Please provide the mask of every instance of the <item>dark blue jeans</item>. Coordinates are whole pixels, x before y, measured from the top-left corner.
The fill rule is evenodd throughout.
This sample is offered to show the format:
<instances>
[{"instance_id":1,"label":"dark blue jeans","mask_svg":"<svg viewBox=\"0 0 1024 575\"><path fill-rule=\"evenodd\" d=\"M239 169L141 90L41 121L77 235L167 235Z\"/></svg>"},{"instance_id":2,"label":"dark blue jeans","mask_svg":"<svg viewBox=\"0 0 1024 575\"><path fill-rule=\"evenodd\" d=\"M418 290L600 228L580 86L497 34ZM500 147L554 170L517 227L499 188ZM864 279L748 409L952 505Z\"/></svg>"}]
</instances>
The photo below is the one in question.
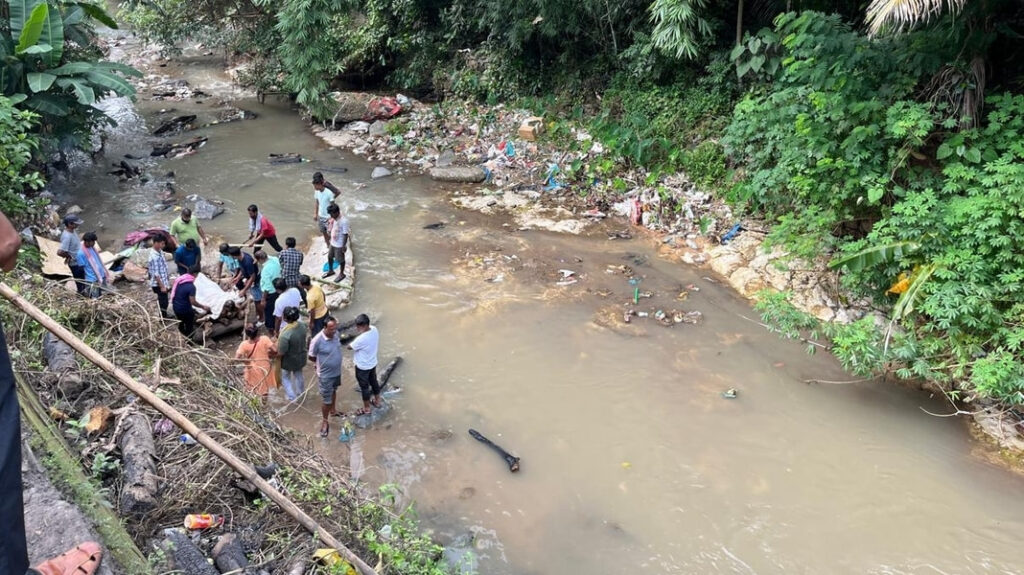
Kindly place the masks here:
<instances>
[{"instance_id":1,"label":"dark blue jeans","mask_svg":"<svg viewBox=\"0 0 1024 575\"><path fill-rule=\"evenodd\" d=\"M0 523L3 527L4 533L0 538L0 573L21 574L28 570L28 557L25 533L21 470L20 417L15 387L14 376L2 327L0 327Z\"/></svg>"}]
</instances>

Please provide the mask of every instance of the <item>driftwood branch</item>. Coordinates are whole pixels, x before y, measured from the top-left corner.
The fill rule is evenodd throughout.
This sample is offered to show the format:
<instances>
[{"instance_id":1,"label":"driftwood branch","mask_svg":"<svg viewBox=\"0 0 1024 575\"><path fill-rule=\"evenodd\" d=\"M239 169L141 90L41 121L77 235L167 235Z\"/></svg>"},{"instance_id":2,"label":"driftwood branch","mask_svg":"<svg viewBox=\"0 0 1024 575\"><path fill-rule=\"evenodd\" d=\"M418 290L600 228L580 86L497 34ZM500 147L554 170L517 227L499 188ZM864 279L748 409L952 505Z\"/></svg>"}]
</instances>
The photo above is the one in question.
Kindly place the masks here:
<instances>
[{"instance_id":1,"label":"driftwood branch","mask_svg":"<svg viewBox=\"0 0 1024 575\"><path fill-rule=\"evenodd\" d=\"M95 365L109 374L141 399L161 413L185 432L191 434L198 442L246 479L253 483L256 487L308 530L329 546L337 550L342 557L354 566L361 575L377 575L374 570L294 503L256 473L253 467L243 461L198 427L181 413L129 374L116 366L86 343L14 291L5 283L0 283L0 295L28 315Z\"/></svg>"}]
</instances>

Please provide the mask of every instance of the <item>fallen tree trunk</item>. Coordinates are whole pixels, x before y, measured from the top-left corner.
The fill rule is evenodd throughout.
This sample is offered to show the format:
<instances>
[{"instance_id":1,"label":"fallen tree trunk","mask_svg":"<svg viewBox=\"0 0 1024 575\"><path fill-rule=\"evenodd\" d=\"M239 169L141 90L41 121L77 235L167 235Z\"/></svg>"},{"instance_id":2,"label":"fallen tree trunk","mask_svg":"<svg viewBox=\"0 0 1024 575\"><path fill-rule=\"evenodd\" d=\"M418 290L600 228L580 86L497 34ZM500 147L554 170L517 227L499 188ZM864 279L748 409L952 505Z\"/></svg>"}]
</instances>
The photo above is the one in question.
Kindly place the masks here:
<instances>
[{"instance_id":1,"label":"fallen tree trunk","mask_svg":"<svg viewBox=\"0 0 1024 575\"><path fill-rule=\"evenodd\" d=\"M67 344L48 331L43 338L44 357L47 361L46 376L66 398L74 402L78 397L89 385L81 379L80 368L74 350Z\"/></svg>"},{"instance_id":2,"label":"fallen tree trunk","mask_svg":"<svg viewBox=\"0 0 1024 575\"><path fill-rule=\"evenodd\" d=\"M134 413L126 416L123 425L123 431L117 441L122 454L124 481L120 496L120 512L139 516L157 507L157 494L160 488L159 477L156 472L156 453L151 425L147 417L139 413Z\"/></svg>"},{"instance_id":3,"label":"fallen tree trunk","mask_svg":"<svg viewBox=\"0 0 1024 575\"><path fill-rule=\"evenodd\" d=\"M198 426L140 382L106 358L13 290L5 283L0 283L0 295L87 358L91 362L106 372L132 392L163 415L246 479L250 481L262 492L295 519L301 525L329 546L338 551L339 555L353 565L361 575L377 575L376 571L277 489L257 474L253 467L243 461L202 430Z\"/></svg>"},{"instance_id":4,"label":"fallen tree trunk","mask_svg":"<svg viewBox=\"0 0 1024 575\"><path fill-rule=\"evenodd\" d=\"M430 178L436 181L468 183L479 183L487 180L487 171L481 167L459 166L452 166L448 167L434 167L429 170Z\"/></svg>"}]
</instances>

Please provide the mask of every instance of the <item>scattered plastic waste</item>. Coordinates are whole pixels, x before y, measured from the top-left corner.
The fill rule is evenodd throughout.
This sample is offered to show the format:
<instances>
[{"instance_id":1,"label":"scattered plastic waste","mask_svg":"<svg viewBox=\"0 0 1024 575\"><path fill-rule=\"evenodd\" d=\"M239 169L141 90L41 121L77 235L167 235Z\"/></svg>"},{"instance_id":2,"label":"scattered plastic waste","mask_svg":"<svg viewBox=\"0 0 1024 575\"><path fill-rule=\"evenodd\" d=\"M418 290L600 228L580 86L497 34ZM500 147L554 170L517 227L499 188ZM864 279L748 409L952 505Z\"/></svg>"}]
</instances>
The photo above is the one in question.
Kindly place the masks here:
<instances>
[{"instance_id":1,"label":"scattered plastic waste","mask_svg":"<svg viewBox=\"0 0 1024 575\"><path fill-rule=\"evenodd\" d=\"M198 442L191 435L186 433L180 436L180 442L185 445L196 445Z\"/></svg>"},{"instance_id":2,"label":"scattered plastic waste","mask_svg":"<svg viewBox=\"0 0 1024 575\"><path fill-rule=\"evenodd\" d=\"M221 526L224 522L224 517L220 515L208 514L188 514L184 519L184 527L187 529L196 530L212 528Z\"/></svg>"},{"instance_id":3,"label":"scattered plastic waste","mask_svg":"<svg viewBox=\"0 0 1024 575\"><path fill-rule=\"evenodd\" d=\"M556 191L565 187L564 182L559 181L556 176L560 173L560 167L556 164L550 164L546 176L544 191Z\"/></svg>"},{"instance_id":4,"label":"scattered plastic waste","mask_svg":"<svg viewBox=\"0 0 1024 575\"><path fill-rule=\"evenodd\" d=\"M733 238L739 234L742 229L741 223L737 223L725 234L722 237L720 241L722 245L727 245Z\"/></svg>"},{"instance_id":5,"label":"scattered plastic waste","mask_svg":"<svg viewBox=\"0 0 1024 575\"><path fill-rule=\"evenodd\" d=\"M341 430L338 438L340 442L347 443L354 437L355 433L354 429L351 422L346 420L341 425Z\"/></svg>"},{"instance_id":6,"label":"scattered plastic waste","mask_svg":"<svg viewBox=\"0 0 1024 575\"><path fill-rule=\"evenodd\" d=\"M722 397L728 399L733 399L737 398L738 392L735 388L731 388L721 393Z\"/></svg>"},{"instance_id":7,"label":"scattered plastic waste","mask_svg":"<svg viewBox=\"0 0 1024 575\"><path fill-rule=\"evenodd\" d=\"M336 573L342 575L359 575L353 566L343 559L335 549L331 548L323 548L313 552L313 559L326 566L331 568L331 573Z\"/></svg>"}]
</instances>

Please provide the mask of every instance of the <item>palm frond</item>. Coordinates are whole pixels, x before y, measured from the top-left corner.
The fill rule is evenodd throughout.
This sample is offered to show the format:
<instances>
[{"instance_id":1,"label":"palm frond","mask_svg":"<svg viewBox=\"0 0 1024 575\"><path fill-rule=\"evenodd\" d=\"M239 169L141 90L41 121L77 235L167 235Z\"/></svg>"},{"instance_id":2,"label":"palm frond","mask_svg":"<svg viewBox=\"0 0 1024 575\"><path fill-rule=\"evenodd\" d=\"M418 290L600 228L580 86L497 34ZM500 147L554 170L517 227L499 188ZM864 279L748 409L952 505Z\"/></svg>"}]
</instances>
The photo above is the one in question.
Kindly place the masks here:
<instances>
[{"instance_id":1,"label":"palm frond","mask_svg":"<svg viewBox=\"0 0 1024 575\"><path fill-rule=\"evenodd\" d=\"M897 32L914 27L939 15L945 10L956 12L961 11L968 0L873 0L867 9L866 18L871 35L875 35L884 29L890 27Z\"/></svg>"}]
</instances>

